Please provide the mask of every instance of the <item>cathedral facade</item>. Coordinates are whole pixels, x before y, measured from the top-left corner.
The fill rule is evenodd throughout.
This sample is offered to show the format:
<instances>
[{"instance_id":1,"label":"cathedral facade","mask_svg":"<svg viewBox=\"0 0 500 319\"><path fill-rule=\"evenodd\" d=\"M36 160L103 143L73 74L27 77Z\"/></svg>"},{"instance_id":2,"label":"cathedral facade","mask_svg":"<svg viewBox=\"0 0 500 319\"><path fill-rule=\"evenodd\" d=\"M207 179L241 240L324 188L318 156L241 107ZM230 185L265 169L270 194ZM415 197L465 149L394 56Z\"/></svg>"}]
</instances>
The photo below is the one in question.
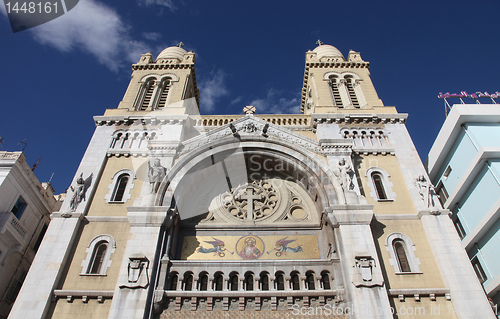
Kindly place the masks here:
<instances>
[{"instance_id":1,"label":"cathedral facade","mask_svg":"<svg viewBox=\"0 0 500 319\"><path fill-rule=\"evenodd\" d=\"M55 213L9 318L196 318L200 317L349 318L495 318L446 211L442 209L405 126L407 116L382 103L370 79L369 63L362 59L359 52L350 51L346 59L334 46L320 44L306 54L301 109L302 114L260 115L252 106L244 107L244 115L199 116L194 54L179 47L168 47L155 60L150 53L142 55L139 62L133 65L132 79L119 106L95 117L96 130L71 185L71 189L60 211Z\"/></svg>"}]
</instances>

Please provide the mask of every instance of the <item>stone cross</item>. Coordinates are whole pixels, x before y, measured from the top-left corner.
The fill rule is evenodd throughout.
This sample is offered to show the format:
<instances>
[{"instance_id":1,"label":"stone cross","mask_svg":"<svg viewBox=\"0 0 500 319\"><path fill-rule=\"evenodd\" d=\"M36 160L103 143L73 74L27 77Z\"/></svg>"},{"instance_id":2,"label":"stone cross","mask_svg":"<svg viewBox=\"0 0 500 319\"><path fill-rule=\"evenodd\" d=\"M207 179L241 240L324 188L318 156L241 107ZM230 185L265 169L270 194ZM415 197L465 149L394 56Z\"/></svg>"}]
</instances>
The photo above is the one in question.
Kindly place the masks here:
<instances>
[{"instance_id":1,"label":"stone cross","mask_svg":"<svg viewBox=\"0 0 500 319\"><path fill-rule=\"evenodd\" d=\"M323 45L323 42L322 41L318 39L316 43L316 45L321 46L319 45Z\"/></svg>"},{"instance_id":2,"label":"stone cross","mask_svg":"<svg viewBox=\"0 0 500 319\"><path fill-rule=\"evenodd\" d=\"M243 108L243 112L247 114L254 114L256 112L256 108L252 106L246 106Z\"/></svg>"},{"instance_id":3,"label":"stone cross","mask_svg":"<svg viewBox=\"0 0 500 319\"><path fill-rule=\"evenodd\" d=\"M251 187L248 187L246 191L246 194L241 196L242 199L246 199L247 201L247 219L249 220L253 220L253 215L254 205L253 200L256 199L260 199L261 197L260 195L254 194L253 195L253 190L255 190Z\"/></svg>"},{"instance_id":4,"label":"stone cross","mask_svg":"<svg viewBox=\"0 0 500 319\"><path fill-rule=\"evenodd\" d=\"M178 47L182 48L184 45L184 44L182 41L178 43L177 46Z\"/></svg>"}]
</instances>

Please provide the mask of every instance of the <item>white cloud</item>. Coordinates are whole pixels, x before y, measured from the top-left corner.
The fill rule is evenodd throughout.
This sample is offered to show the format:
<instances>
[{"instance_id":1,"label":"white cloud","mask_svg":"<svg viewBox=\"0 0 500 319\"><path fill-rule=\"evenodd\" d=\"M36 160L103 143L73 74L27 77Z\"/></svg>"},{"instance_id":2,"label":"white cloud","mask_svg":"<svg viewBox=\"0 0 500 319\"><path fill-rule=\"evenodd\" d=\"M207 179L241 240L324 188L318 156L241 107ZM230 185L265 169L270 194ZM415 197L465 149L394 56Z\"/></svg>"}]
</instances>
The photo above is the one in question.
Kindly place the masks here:
<instances>
[{"instance_id":1,"label":"white cloud","mask_svg":"<svg viewBox=\"0 0 500 319\"><path fill-rule=\"evenodd\" d=\"M174 11L176 8L172 0L138 0L139 4L142 4L147 6L152 5L158 5L163 6L168 8L172 11Z\"/></svg>"},{"instance_id":2,"label":"white cloud","mask_svg":"<svg viewBox=\"0 0 500 319\"><path fill-rule=\"evenodd\" d=\"M233 105L238 103L241 102L241 101L243 97L241 96L236 97L238 98L233 99L230 103L230 105Z\"/></svg>"},{"instance_id":3,"label":"white cloud","mask_svg":"<svg viewBox=\"0 0 500 319\"><path fill-rule=\"evenodd\" d=\"M198 88L200 91L200 106L204 111L209 112L213 110L218 99L229 94L229 92L226 87L224 81L225 76L223 71L219 70L216 72L211 72L209 79L201 79L198 83Z\"/></svg>"},{"instance_id":4,"label":"white cloud","mask_svg":"<svg viewBox=\"0 0 500 319\"><path fill-rule=\"evenodd\" d=\"M267 93L266 98L262 99L255 99L248 104L253 106L257 109L257 113L283 114L292 114L299 113L300 109L300 103L299 98L292 98L288 99L280 96L284 93L283 92L272 88L270 88Z\"/></svg>"},{"instance_id":5,"label":"white cloud","mask_svg":"<svg viewBox=\"0 0 500 319\"><path fill-rule=\"evenodd\" d=\"M77 6L66 14L54 20L34 28L30 31L35 40L43 44L50 45L63 52L68 52L74 49L79 49L92 55L100 62L112 70L117 70L125 64L125 62L134 63L138 61L141 53L145 53L149 51L148 47L145 42L133 40L129 33L130 27L126 25L116 11L102 3L95 0L80 0Z\"/></svg>"},{"instance_id":6,"label":"white cloud","mask_svg":"<svg viewBox=\"0 0 500 319\"><path fill-rule=\"evenodd\" d=\"M156 41L161 38L161 34L156 32L145 32L141 34L143 35L142 36L147 39L152 41Z\"/></svg>"}]
</instances>

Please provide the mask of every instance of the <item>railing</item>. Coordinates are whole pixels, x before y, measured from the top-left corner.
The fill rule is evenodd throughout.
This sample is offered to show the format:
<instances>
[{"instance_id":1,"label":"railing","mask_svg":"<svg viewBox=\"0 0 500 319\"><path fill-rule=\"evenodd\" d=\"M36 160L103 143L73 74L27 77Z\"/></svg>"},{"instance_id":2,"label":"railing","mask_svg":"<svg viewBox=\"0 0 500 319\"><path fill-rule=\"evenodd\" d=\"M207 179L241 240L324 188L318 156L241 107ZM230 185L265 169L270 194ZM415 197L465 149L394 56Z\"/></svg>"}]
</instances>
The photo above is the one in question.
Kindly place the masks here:
<instances>
[{"instance_id":1,"label":"railing","mask_svg":"<svg viewBox=\"0 0 500 319\"><path fill-rule=\"evenodd\" d=\"M310 116L306 115L298 114L291 114L289 115L257 115L255 116L266 121L273 124L287 126L310 126ZM204 116L196 119L196 126L203 126L208 128L213 127L222 126L234 121L244 116L242 115L210 115L208 116Z\"/></svg>"}]
</instances>

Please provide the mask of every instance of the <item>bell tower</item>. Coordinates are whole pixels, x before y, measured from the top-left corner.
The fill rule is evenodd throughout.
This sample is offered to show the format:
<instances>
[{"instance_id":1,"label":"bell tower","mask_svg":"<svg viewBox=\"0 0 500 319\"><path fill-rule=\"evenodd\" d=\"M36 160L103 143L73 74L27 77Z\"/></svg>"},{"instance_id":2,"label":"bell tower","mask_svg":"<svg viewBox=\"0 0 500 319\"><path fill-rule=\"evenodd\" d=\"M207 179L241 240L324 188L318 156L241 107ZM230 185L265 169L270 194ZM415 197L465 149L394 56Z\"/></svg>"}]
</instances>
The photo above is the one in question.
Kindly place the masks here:
<instances>
[{"instance_id":1,"label":"bell tower","mask_svg":"<svg viewBox=\"0 0 500 319\"><path fill-rule=\"evenodd\" d=\"M181 41L177 46L169 47L162 51L154 61L151 53L142 54L138 63L132 65L133 72L130 83L124 96L118 107L118 111L125 109L129 111L142 113L155 111L164 114L199 114L198 101L199 103L199 91L196 84L195 63L195 55L192 51L188 52L182 48L183 45Z\"/></svg>"},{"instance_id":2,"label":"bell tower","mask_svg":"<svg viewBox=\"0 0 500 319\"><path fill-rule=\"evenodd\" d=\"M330 45L327 45L318 40L318 45L314 50L306 52L306 61L302 93L301 112L305 114L318 113L351 113L360 112L364 113L371 112L376 107L384 107L383 103L378 97L377 93L370 78L369 67L369 62L364 61L361 57L359 52L350 51L347 60L338 49Z\"/></svg>"}]
</instances>

